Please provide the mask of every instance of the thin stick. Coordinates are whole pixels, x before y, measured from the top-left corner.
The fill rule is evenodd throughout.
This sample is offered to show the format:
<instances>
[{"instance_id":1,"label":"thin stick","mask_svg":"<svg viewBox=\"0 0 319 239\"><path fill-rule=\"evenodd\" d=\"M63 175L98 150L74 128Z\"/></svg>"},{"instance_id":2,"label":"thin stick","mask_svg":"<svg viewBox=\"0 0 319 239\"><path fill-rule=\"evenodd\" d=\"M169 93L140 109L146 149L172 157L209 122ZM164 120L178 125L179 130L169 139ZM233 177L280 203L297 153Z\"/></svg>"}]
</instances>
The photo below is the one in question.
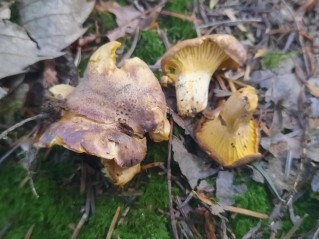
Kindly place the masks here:
<instances>
[{"instance_id":1,"label":"thin stick","mask_svg":"<svg viewBox=\"0 0 319 239\"><path fill-rule=\"evenodd\" d=\"M116 211L114 215L110 226L107 234L106 239L111 239L114 229L116 225L116 223L118 219L120 211L120 207L119 206L116 210Z\"/></svg>"},{"instance_id":2,"label":"thin stick","mask_svg":"<svg viewBox=\"0 0 319 239\"><path fill-rule=\"evenodd\" d=\"M235 207L234 206L222 205L223 209L227 211L238 213L245 215L246 215L262 219L267 219L270 217L266 214L262 213L260 213L246 209Z\"/></svg>"},{"instance_id":3,"label":"thin stick","mask_svg":"<svg viewBox=\"0 0 319 239\"><path fill-rule=\"evenodd\" d=\"M172 139L174 122L172 117L171 116L170 123L170 127L171 125L170 131L170 135L168 147L168 151L167 168L167 174L168 188L169 200L169 204L171 224L174 236L175 239L176 239L180 238L178 236L176 224L175 215L173 207L172 192L171 173L171 169L172 145Z\"/></svg>"},{"instance_id":4,"label":"thin stick","mask_svg":"<svg viewBox=\"0 0 319 239\"><path fill-rule=\"evenodd\" d=\"M203 25L199 26L199 28L215 27L221 25L236 25L240 23L247 23L262 22L262 19L238 19L234 21L233 20L229 20L216 22L210 23Z\"/></svg>"},{"instance_id":5,"label":"thin stick","mask_svg":"<svg viewBox=\"0 0 319 239\"><path fill-rule=\"evenodd\" d=\"M124 63L125 60L129 58L130 58L134 51L136 47L139 37L139 28L136 28L134 36L131 47L130 48L126 53L118 64L118 67L121 67Z\"/></svg>"},{"instance_id":6,"label":"thin stick","mask_svg":"<svg viewBox=\"0 0 319 239\"><path fill-rule=\"evenodd\" d=\"M196 18L193 16L189 16L178 13L165 10L161 10L160 13L162 15L173 16L171 17L179 18L179 19L187 21L192 22L192 23L196 21Z\"/></svg>"},{"instance_id":7,"label":"thin stick","mask_svg":"<svg viewBox=\"0 0 319 239\"><path fill-rule=\"evenodd\" d=\"M26 239L30 239L35 225L34 224L32 225L31 226L27 232L24 238Z\"/></svg>"},{"instance_id":8,"label":"thin stick","mask_svg":"<svg viewBox=\"0 0 319 239\"><path fill-rule=\"evenodd\" d=\"M47 117L47 115L45 114L38 114L38 115L28 118L12 126L6 130L1 133L0 135L0 139L1 139L7 136L8 133L20 127L28 122L38 119Z\"/></svg>"},{"instance_id":9,"label":"thin stick","mask_svg":"<svg viewBox=\"0 0 319 239\"><path fill-rule=\"evenodd\" d=\"M318 238L319 234L319 226L315 233L312 239L314 239Z\"/></svg>"}]
</instances>

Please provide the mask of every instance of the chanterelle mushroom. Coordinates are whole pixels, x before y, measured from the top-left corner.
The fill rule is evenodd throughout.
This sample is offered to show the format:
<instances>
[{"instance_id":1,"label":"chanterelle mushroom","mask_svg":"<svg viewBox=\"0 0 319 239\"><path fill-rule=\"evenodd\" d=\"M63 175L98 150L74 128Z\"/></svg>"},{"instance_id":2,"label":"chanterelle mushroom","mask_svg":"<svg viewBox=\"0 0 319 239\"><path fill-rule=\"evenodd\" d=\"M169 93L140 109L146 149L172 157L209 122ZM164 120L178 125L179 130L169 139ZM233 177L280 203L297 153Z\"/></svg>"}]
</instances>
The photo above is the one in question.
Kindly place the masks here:
<instances>
[{"instance_id":1,"label":"chanterelle mushroom","mask_svg":"<svg viewBox=\"0 0 319 239\"><path fill-rule=\"evenodd\" d=\"M138 58L126 60L122 68L116 68L116 49L120 46L120 42L111 42L100 47L91 57L83 79L80 83L66 98L67 109L62 118L47 129L40 138L38 146L43 147L49 147L56 144L61 145L75 152L84 153L101 157L108 176L118 185L122 186L132 178L140 170L140 166L136 166L144 159L147 151L145 133L149 132L151 137L157 141L168 140L169 134L169 123L166 117L166 105L165 98L158 81L152 72L144 62ZM133 170L126 169L134 166Z\"/></svg>"},{"instance_id":2,"label":"chanterelle mushroom","mask_svg":"<svg viewBox=\"0 0 319 239\"><path fill-rule=\"evenodd\" d=\"M162 79L162 85L171 84L175 85L177 102L178 113L182 116L186 116L191 117L205 109L207 105L209 84L212 76L216 70L224 68L228 69L235 68L245 63L246 59L246 51L239 41L234 38L233 36L224 34L216 34L183 41L170 48L163 57L161 63L162 69L166 75Z\"/></svg>"},{"instance_id":3,"label":"chanterelle mushroom","mask_svg":"<svg viewBox=\"0 0 319 239\"><path fill-rule=\"evenodd\" d=\"M224 166L232 167L241 165L261 156L262 155L258 152L259 138L259 132L257 126L256 121L251 118L258 104L258 99L256 93L255 88L248 86L232 94L222 107L219 116L213 119L205 119L201 121L195 131L195 137L200 147L219 163Z\"/></svg>"}]
</instances>

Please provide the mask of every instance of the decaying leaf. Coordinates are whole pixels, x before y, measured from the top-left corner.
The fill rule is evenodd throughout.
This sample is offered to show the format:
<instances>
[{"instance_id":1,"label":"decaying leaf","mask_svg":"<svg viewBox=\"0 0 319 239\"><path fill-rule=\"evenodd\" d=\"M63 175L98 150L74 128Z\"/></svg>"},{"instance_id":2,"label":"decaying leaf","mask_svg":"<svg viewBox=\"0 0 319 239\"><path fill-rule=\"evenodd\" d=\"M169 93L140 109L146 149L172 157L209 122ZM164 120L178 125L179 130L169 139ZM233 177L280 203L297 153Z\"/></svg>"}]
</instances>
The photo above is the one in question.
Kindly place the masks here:
<instances>
[{"instance_id":1,"label":"decaying leaf","mask_svg":"<svg viewBox=\"0 0 319 239\"><path fill-rule=\"evenodd\" d=\"M101 1L96 7L98 11L107 11L112 13L116 16L116 20L118 27L115 29L108 32L107 35L110 40L116 40L121 37L125 36L125 34L132 34L137 28L142 29L147 28L157 17L159 12L163 6L162 4L156 6L153 10L153 14L148 14L145 12L141 12L132 6L133 5L123 6L119 5L116 1L112 1L104 2Z\"/></svg>"},{"instance_id":2,"label":"decaying leaf","mask_svg":"<svg viewBox=\"0 0 319 239\"><path fill-rule=\"evenodd\" d=\"M0 79L4 77L21 73L26 71L26 68L30 65L44 58L39 57L40 52L37 48L36 43L31 40L25 30L17 25L11 22L7 21L0 21L0 75Z\"/></svg>"},{"instance_id":3,"label":"decaying leaf","mask_svg":"<svg viewBox=\"0 0 319 239\"><path fill-rule=\"evenodd\" d=\"M87 30L81 27L82 25L94 7L95 1L93 0L53 0L49 1L43 0L36 1L32 0L19 0L19 10L21 21L24 27L35 41L37 42L42 52L45 52L45 55L56 56L61 55L60 51L68 46L82 35Z\"/></svg>"},{"instance_id":4,"label":"decaying leaf","mask_svg":"<svg viewBox=\"0 0 319 239\"><path fill-rule=\"evenodd\" d=\"M216 197L218 198L218 202L224 205L232 205L236 202L234 196L239 194L244 193L247 191L247 186L244 184L238 185L234 185L233 183L233 179L234 173L230 171L219 171L218 176L216 182Z\"/></svg>"},{"instance_id":5,"label":"decaying leaf","mask_svg":"<svg viewBox=\"0 0 319 239\"><path fill-rule=\"evenodd\" d=\"M208 161L188 152L183 143L183 141L175 137L173 137L172 146L174 154L174 160L178 163L182 173L187 179L192 189L194 189L197 185L200 179L203 179L213 175L217 173L216 169L210 167L211 163Z\"/></svg>"},{"instance_id":6,"label":"decaying leaf","mask_svg":"<svg viewBox=\"0 0 319 239\"><path fill-rule=\"evenodd\" d=\"M266 89L265 98L266 102L272 102L277 105L281 105L290 110L298 111L298 103L302 89L302 85L294 73L292 72L294 65L293 61L290 58L282 63L280 67L272 71L268 70L254 71L250 80L255 83L259 83L261 88Z\"/></svg>"}]
</instances>

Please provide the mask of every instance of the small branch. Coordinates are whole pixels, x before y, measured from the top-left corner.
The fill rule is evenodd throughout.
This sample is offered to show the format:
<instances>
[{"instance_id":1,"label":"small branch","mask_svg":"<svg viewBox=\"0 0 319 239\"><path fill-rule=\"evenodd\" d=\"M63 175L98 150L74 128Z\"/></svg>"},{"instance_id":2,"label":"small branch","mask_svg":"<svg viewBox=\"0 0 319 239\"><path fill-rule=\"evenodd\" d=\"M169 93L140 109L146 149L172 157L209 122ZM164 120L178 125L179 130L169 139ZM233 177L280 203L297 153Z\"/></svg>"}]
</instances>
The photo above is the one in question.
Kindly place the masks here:
<instances>
[{"instance_id":1,"label":"small branch","mask_svg":"<svg viewBox=\"0 0 319 239\"><path fill-rule=\"evenodd\" d=\"M116 225L116 223L118 219L120 211L120 207L119 206L116 210L116 211L114 215L110 226L107 234L106 239L111 239L114 229Z\"/></svg>"},{"instance_id":2,"label":"small branch","mask_svg":"<svg viewBox=\"0 0 319 239\"><path fill-rule=\"evenodd\" d=\"M161 10L160 13L161 15L165 15L181 19L182 20L188 21L194 23L196 20L197 19L193 16L189 16L178 13L165 10Z\"/></svg>"},{"instance_id":3,"label":"small branch","mask_svg":"<svg viewBox=\"0 0 319 239\"><path fill-rule=\"evenodd\" d=\"M14 130L31 121L38 119L47 117L47 114L38 114L38 115L28 118L12 126L6 130L1 133L0 135L0 139L4 138L8 135L7 134Z\"/></svg>"},{"instance_id":4,"label":"small branch","mask_svg":"<svg viewBox=\"0 0 319 239\"><path fill-rule=\"evenodd\" d=\"M236 25L242 23L247 23L262 22L262 19L258 19L260 18L256 19L238 19L234 21L233 20L229 20L216 22L210 23L203 25L199 26L199 28L200 28L215 27L222 25Z\"/></svg>"},{"instance_id":5,"label":"small branch","mask_svg":"<svg viewBox=\"0 0 319 239\"><path fill-rule=\"evenodd\" d=\"M30 239L35 225L34 224L32 225L31 226L27 232L24 238L25 239Z\"/></svg>"},{"instance_id":6,"label":"small branch","mask_svg":"<svg viewBox=\"0 0 319 239\"><path fill-rule=\"evenodd\" d=\"M136 28L133 41L132 40L132 44L130 48L126 53L118 64L118 67L121 67L124 63L124 61L129 58L130 58L134 51L136 47L139 37L139 30L140 29Z\"/></svg>"},{"instance_id":7,"label":"small branch","mask_svg":"<svg viewBox=\"0 0 319 239\"><path fill-rule=\"evenodd\" d=\"M173 119L171 116L170 123L170 127L171 125L170 131L170 135L168 147L168 151L167 168L167 174L168 188L169 200L169 204L171 224L174 236L175 239L179 239L177 231L175 215L173 207L172 192L171 172L171 166L172 148L172 140L173 130L174 122L173 124Z\"/></svg>"},{"instance_id":8,"label":"small branch","mask_svg":"<svg viewBox=\"0 0 319 239\"><path fill-rule=\"evenodd\" d=\"M290 239L293 235L299 228L304 220L308 215L306 213L302 218L298 219L294 224L294 225L282 239Z\"/></svg>"},{"instance_id":9,"label":"small branch","mask_svg":"<svg viewBox=\"0 0 319 239\"><path fill-rule=\"evenodd\" d=\"M222 205L223 209L226 211L228 211L237 213L254 217L262 219L267 219L270 217L266 214L262 213L260 213L246 209L235 207L234 206Z\"/></svg>"}]
</instances>

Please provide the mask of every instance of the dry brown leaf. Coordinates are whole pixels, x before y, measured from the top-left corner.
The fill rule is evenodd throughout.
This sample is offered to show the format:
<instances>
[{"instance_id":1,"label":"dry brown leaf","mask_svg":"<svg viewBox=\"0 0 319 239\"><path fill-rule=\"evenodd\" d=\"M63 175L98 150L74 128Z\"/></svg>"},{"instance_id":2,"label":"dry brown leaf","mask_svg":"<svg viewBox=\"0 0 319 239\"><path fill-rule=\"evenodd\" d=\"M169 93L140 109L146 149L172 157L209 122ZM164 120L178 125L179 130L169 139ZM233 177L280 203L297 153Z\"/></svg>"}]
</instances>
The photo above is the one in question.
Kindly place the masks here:
<instances>
[{"instance_id":1,"label":"dry brown leaf","mask_svg":"<svg viewBox=\"0 0 319 239\"><path fill-rule=\"evenodd\" d=\"M172 146L174 154L174 160L178 163L182 173L187 179L191 187L191 188L195 188L197 185L199 180L213 175L218 172L217 171L217 170L210 167L211 166L211 162L210 160L208 161L188 152L184 145L182 141L175 137L173 137L172 144Z\"/></svg>"},{"instance_id":2,"label":"dry brown leaf","mask_svg":"<svg viewBox=\"0 0 319 239\"><path fill-rule=\"evenodd\" d=\"M94 7L95 1L83 0L53 0L49 1L43 0L19 0L19 12L21 21L23 26L37 43L43 54L55 57L62 54L60 51L68 46L82 35L87 30L81 27L82 25Z\"/></svg>"},{"instance_id":3,"label":"dry brown leaf","mask_svg":"<svg viewBox=\"0 0 319 239\"><path fill-rule=\"evenodd\" d=\"M46 89L58 83L57 73L55 69L55 61L54 59L52 60L48 60L44 61L44 65L43 80L43 85Z\"/></svg>"},{"instance_id":4,"label":"dry brown leaf","mask_svg":"<svg viewBox=\"0 0 319 239\"><path fill-rule=\"evenodd\" d=\"M151 10L147 10L143 12L139 11L131 5L125 6L121 6L116 2L110 1L108 2L101 2L95 7L99 11L107 11L113 13L116 17L116 21L118 26L119 27L107 33L108 38L112 41L124 36L127 33L132 34L136 28L144 29L150 26L155 20L158 16L158 14L162 7L162 4L156 7Z\"/></svg>"}]
</instances>

